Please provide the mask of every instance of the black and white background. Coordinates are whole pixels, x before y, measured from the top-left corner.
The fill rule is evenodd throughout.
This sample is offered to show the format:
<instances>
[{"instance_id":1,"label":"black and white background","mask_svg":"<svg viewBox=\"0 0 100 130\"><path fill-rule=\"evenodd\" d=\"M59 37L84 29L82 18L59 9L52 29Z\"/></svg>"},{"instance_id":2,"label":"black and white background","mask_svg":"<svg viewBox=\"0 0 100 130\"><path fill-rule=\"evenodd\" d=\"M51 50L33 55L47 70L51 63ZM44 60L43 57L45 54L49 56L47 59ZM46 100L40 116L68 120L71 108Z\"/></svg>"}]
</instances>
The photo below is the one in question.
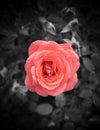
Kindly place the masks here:
<instances>
[{"instance_id":1,"label":"black and white background","mask_svg":"<svg viewBox=\"0 0 100 130\"><path fill-rule=\"evenodd\" d=\"M100 7L99 2L95 1L90 1L60 0L34 0L15 1L5 0L0 2L0 124L1 130L7 129L14 130L29 130L46 129L50 130L54 129L61 130L86 130L95 129L95 130L100 128L100 50ZM25 75L24 65L27 58L27 51L30 43L36 40L52 40L57 42L60 44L66 42L71 42L72 46L80 58L81 67L78 71L78 75L79 81L75 87L72 91L63 93L55 97L47 96L49 97L42 97L34 93L29 92L26 88L24 83Z\"/></svg>"}]
</instances>

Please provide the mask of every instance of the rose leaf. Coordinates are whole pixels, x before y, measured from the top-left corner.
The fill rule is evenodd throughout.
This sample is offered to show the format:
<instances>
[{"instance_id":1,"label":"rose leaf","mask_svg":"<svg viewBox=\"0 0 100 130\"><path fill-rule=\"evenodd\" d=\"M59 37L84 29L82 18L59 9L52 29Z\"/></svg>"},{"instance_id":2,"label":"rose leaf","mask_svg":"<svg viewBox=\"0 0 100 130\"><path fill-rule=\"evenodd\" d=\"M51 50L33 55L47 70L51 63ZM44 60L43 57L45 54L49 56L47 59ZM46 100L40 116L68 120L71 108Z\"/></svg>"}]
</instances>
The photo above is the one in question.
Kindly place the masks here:
<instances>
[{"instance_id":1,"label":"rose leaf","mask_svg":"<svg viewBox=\"0 0 100 130\"><path fill-rule=\"evenodd\" d=\"M75 128L75 127L74 123L70 122L65 122L62 127L62 130L66 130L66 129L70 130L74 130Z\"/></svg>"},{"instance_id":2,"label":"rose leaf","mask_svg":"<svg viewBox=\"0 0 100 130\"><path fill-rule=\"evenodd\" d=\"M72 20L66 25L65 25L61 32L61 33L65 33L71 31L72 31L73 27L72 28L73 24L78 24L78 19L76 18Z\"/></svg>"},{"instance_id":3,"label":"rose leaf","mask_svg":"<svg viewBox=\"0 0 100 130\"><path fill-rule=\"evenodd\" d=\"M49 33L55 36L56 34L56 29L53 23L48 21L46 18L42 17L40 17L39 20L42 25L44 31Z\"/></svg>"},{"instance_id":4,"label":"rose leaf","mask_svg":"<svg viewBox=\"0 0 100 130\"><path fill-rule=\"evenodd\" d=\"M85 45L83 45L82 48L82 56L85 56L93 54L92 53L89 48L89 46Z\"/></svg>"},{"instance_id":5,"label":"rose leaf","mask_svg":"<svg viewBox=\"0 0 100 130\"><path fill-rule=\"evenodd\" d=\"M18 36L16 32L15 34L15 32L10 29L12 28L8 28L8 29L0 27L0 34L5 36L8 37L12 37L17 38Z\"/></svg>"},{"instance_id":6,"label":"rose leaf","mask_svg":"<svg viewBox=\"0 0 100 130\"><path fill-rule=\"evenodd\" d=\"M100 108L100 97L96 94L94 94L93 97L93 102L95 106L99 111Z\"/></svg>"},{"instance_id":7,"label":"rose leaf","mask_svg":"<svg viewBox=\"0 0 100 130\"><path fill-rule=\"evenodd\" d=\"M53 23L48 21L47 20L46 28L47 32L53 35L56 35L56 29Z\"/></svg>"},{"instance_id":8,"label":"rose leaf","mask_svg":"<svg viewBox=\"0 0 100 130\"><path fill-rule=\"evenodd\" d=\"M53 106L51 104L47 103L43 103L39 104L36 108L36 112L41 115L48 115L52 112L53 108Z\"/></svg>"},{"instance_id":9,"label":"rose leaf","mask_svg":"<svg viewBox=\"0 0 100 130\"><path fill-rule=\"evenodd\" d=\"M4 79L7 72L7 68L5 67L4 66L2 70L0 70L0 74Z\"/></svg>"},{"instance_id":10,"label":"rose leaf","mask_svg":"<svg viewBox=\"0 0 100 130\"><path fill-rule=\"evenodd\" d=\"M83 98L87 98L91 96L92 96L92 91L88 89L84 89L79 93L79 97Z\"/></svg>"},{"instance_id":11,"label":"rose leaf","mask_svg":"<svg viewBox=\"0 0 100 130\"><path fill-rule=\"evenodd\" d=\"M86 69L90 72L94 71L95 68L92 62L89 58L85 57L83 57L82 60L84 65Z\"/></svg>"},{"instance_id":12,"label":"rose leaf","mask_svg":"<svg viewBox=\"0 0 100 130\"><path fill-rule=\"evenodd\" d=\"M99 115L95 115L93 116L88 120L92 123L99 124L100 124L100 116Z\"/></svg>"},{"instance_id":13,"label":"rose leaf","mask_svg":"<svg viewBox=\"0 0 100 130\"><path fill-rule=\"evenodd\" d=\"M51 116L52 120L57 123L58 122L60 122L64 117L63 111L59 108L58 108L54 110Z\"/></svg>"},{"instance_id":14,"label":"rose leaf","mask_svg":"<svg viewBox=\"0 0 100 130\"><path fill-rule=\"evenodd\" d=\"M76 15L75 8L73 7L68 8L70 7L64 7L62 11L66 12L65 13L66 16L70 11L73 15L74 17Z\"/></svg>"},{"instance_id":15,"label":"rose leaf","mask_svg":"<svg viewBox=\"0 0 100 130\"><path fill-rule=\"evenodd\" d=\"M68 25L67 23L66 27L65 25L61 32L62 33L66 33L70 31L71 31L71 27L69 26Z\"/></svg>"},{"instance_id":16,"label":"rose leaf","mask_svg":"<svg viewBox=\"0 0 100 130\"><path fill-rule=\"evenodd\" d=\"M72 44L71 43L72 41L68 39L62 39L64 42Z\"/></svg>"},{"instance_id":17,"label":"rose leaf","mask_svg":"<svg viewBox=\"0 0 100 130\"><path fill-rule=\"evenodd\" d=\"M21 29L19 30L19 34L26 36L29 36L29 27L27 27L21 26Z\"/></svg>"},{"instance_id":18,"label":"rose leaf","mask_svg":"<svg viewBox=\"0 0 100 130\"><path fill-rule=\"evenodd\" d=\"M66 105L66 99L64 94L63 93L55 97L55 103L57 107L62 107Z\"/></svg>"},{"instance_id":19,"label":"rose leaf","mask_svg":"<svg viewBox=\"0 0 100 130\"><path fill-rule=\"evenodd\" d=\"M24 96L26 95L26 93L28 90L25 86L20 84L16 81L14 81L11 89L12 92L18 94L19 93Z\"/></svg>"},{"instance_id":20,"label":"rose leaf","mask_svg":"<svg viewBox=\"0 0 100 130\"><path fill-rule=\"evenodd\" d=\"M29 103L29 107L28 107L31 112L35 112L37 105L37 103L32 101L30 102Z\"/></svg>"},{"instance_id":21,"label":"rose leaf","mask_svg":"<svg viewBox=\"0 0 100 130\"><path fill-rule=\"evenodd\" d=\"M70 114L70 119L74 122L76 123L81 122L82 118L82 111L81 110L77 108L75 109L73 108Z\"/></svg>"}]
</instances>

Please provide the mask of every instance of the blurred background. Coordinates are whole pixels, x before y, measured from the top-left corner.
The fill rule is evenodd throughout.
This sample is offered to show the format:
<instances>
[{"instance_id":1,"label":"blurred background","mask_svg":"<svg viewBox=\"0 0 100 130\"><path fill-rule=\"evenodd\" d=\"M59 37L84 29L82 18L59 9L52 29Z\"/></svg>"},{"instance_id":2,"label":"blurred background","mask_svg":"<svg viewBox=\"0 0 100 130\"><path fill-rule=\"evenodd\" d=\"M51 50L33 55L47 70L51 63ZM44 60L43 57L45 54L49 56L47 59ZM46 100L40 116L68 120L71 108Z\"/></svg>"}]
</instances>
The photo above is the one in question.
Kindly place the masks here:
<instances>
[{"instance_id":1,"label":"blurred background","mask_svg":"<svg viewBox=\"0 0 100 130\"><path fill-rule=\"evenodd\" d=\"M13 1L9 0L7 1L3 0L0 4L0 125L3 129L28 130L30 129L35 130L40 129L75 130L87 130L100 128L100 50L100 39L99 41L100 33L100 7L99 3L95 0L90 2L86 1L64 0L35 0ZM28 57L27 52L29 45L36 40L52 40L58 42L58 44L69 42L73 48L80 58L81 67L78 71L78 76L79 80L76 86L72 91L63 93L55 97L50 96L46 97L42 97L33 92L28 91L24 83L25 75L24 65L27 58Z\"/></svg>"}]
</instances>

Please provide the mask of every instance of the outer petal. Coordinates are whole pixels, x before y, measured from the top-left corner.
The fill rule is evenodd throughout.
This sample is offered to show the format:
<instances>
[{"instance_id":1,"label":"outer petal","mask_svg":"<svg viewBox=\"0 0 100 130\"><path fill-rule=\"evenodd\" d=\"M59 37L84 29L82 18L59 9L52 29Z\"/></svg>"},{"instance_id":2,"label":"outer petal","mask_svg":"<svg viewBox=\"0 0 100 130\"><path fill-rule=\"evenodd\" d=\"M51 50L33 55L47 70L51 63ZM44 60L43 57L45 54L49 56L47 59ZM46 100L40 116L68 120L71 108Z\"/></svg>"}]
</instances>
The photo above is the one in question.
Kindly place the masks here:
<instances>
[{"instance_id":1,"label":"outer petal","mask_svg":"<svg viewBox=\"0 0 100 130\"><path fill-rule=\"evenodd\" d=\"M72 69L72 74L71 74L73 78L74 73L75 74L76 73L80 66L79 57L74 51L68 50L68 51L72 58L70 59L72 62L71 71Z\"/></svg>"},{"instance_id":2,"label":"outer petal","mask_svg":"<svg viewBox=\"0 0 100 130\"><path fill-rule=\"evenodd\" d=\"M69 80L67 85L65 89L65 91L69 91L73 89L78 81L77 74L75 73L72 79Z\"/></svg>"},{"instance_id":3,"label":"outer petal","mask_svg":"<svg viewBox=\"0 0 100 130\"><path fill-rule=\"evenodd\" d=\"M34 92L35 91L34 87L32 83L32 77L30 75L26 75L25 82L26 87L31 91Z\"/></svg>"},{"instance_id":4,"label":"outer petal","mask_svg":"<svg viewBox=\"0 0 100 130\"><path fill-rule=\"evenodd\" d=\"M74 73L75 74L76 73L80 66L79 59L79 57L74 51L70 44L60 44L66 51L67 55L66 53L66 60L68 60L70 64L71 68L72 74L71 74L73 78ZM68 54L69 52L70 57L69 59Z\"/></svg>"},{"instance_id":5,"label":"outer petal","mask_svg":"<svg viewBox=\"0 0 100 130\"><path fill-rule=\"evenodd\" d=\"M38 40L34 42L30 45L30 46L28 50L29 57L32 53L33 53L37 51L38 49L38 51L45 50L56 50L57 48L61 48L61 46L57 44L57 43L53 41L48 41Z\"/></svg>"},{"instance_id":6,"label":"outer petal","mask_svg":"<svg viewBox=\"0 0 100 130\"><path fill-rule=\"evenodd\" d=\"M41 45L38 49L38 51L45 50L49 50L47 51L54 50L62 49L62 47L57 43L53 41L46 41L48 42L44 41L46 42L43 41L43 45L42 43Z\"/></svg>"},{"instance_id":7,"label":"outer petal","mask_svg":"<svg viewBox=\"0 0 100 130\"><path fill-rule=\"evenodd\" d=\"M62 91L63 93L67 85L67 83L64 84L59 84L59 85L56 89L50 90L45 89L45 91L46 91L48 95L55 96L56 96L62 93Z\"/></svg>"},{"instance_id":8,"label":"outer petal","mask_svg":"<svg viewBox=\"0 0 100 130\"><path fill-rule=\"evenodd\" d=\"M36 92L37 93L41 96L45 96L44 97L49 95L44 91L42 87L32 82L32 80L31 76L27 75L26 74L25 83L26 87L32 92Z\"/></svg>"},{"instance_id":9,"label":"outer petal","mask_svg":"<svg viewBox=\"0 0 100 130\"><path fill-rule=\"evenodd\" d=\"M36 85L35 90L35 92L39 94L39 95L44 97L48 96L48 95L42 87L38 85Z\"/></svg>"},{"instance_id":10,"label":"outer petal","mask_svg":"<svg viewBox=\"0 0 100 130\"><path fill-rule=\"evenodd\" d=\"M33 66L34 56L33 57L34 53L33 55L29 56L26 61L25 66L25 70L27 74L31 74L31 67Z\"/></svg>"},{"instance_id":11,"label":"outer petal","mask_svg":"<svg viewBox=\"0 0 100 130\"><path fill-rule=\"evenodd\" d=\"M28 52L29 56L36 51L37 51L40 46L41 45L45 43L43 42L47 43L46 42L41 40L37 40L37 41L31 43L31 45L29 47Z\"/></svg>"}]
</instances>

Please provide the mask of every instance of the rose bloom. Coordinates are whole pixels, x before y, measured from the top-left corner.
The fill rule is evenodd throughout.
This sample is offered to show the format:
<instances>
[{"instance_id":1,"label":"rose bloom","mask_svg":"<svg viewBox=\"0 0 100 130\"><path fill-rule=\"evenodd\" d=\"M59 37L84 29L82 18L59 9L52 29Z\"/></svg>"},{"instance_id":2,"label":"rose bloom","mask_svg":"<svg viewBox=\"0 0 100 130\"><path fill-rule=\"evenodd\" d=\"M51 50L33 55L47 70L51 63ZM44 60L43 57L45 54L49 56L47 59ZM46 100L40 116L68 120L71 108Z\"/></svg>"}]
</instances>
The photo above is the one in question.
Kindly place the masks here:
<instances>
[{"instance_id":1,"label":"rose bloom","mask_svg":"<svg viewBox=\"0 0 100 130\"><path fill-rule=\"evenodd\" d=\"M28 54L29 56L27 60L26 59L25 67L26 73L25 84L27 87L31 92L35 92L41 96L46 96L50 95L52 96L56 96L66 91L72 90L78 81L77 74L78 73L76 73L80 65L79 61L79 57L74 51L70 44L59 44L53 41L49 41L37 40L31 44L28 50Z\"/></svg>"}]
</instances>

